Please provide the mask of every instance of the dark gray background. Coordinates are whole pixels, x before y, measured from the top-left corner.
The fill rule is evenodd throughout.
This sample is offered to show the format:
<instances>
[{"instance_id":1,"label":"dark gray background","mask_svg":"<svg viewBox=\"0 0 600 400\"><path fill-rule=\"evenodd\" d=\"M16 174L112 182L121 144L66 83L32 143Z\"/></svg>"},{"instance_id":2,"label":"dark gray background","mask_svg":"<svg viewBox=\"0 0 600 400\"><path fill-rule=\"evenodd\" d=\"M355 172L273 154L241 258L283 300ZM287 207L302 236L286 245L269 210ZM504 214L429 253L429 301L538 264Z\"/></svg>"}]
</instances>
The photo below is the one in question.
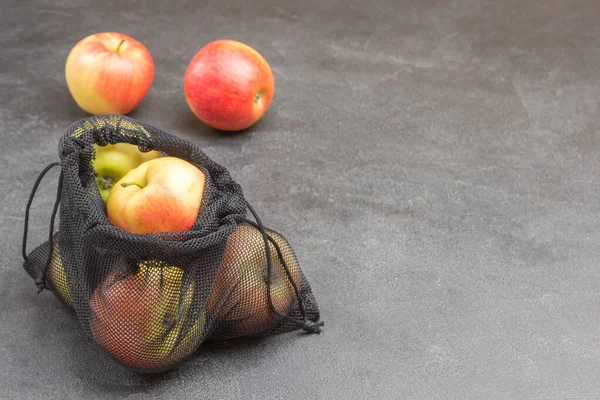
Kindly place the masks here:
<instances>
[{"instance_id":1,"label":"dark gray background","mask_svg":"<svg viewBox=\"0 0 600 400\"><path fill-rule=\"evenodd\" d=\"M66 0L43 2L3 0L0 4L0 188L0 398L259 399L592 399L600 398L600 228L599 139L600 51L600 4L595 0L550 0L196 1L133 1L118 3ZM226 166L268 224L289 238L314 289L326 326L321 335L287 334L263 340L243 340L207 345L178 370L158 376L141 375L121 368L84 337L75 317L47 291L39 295L21 265L20 247L25 203L34 180L45 164L57 160L57 142L71 123L86 116L72 101L64 81L64 61L72 46L84 36L101 31L119 31L135 37L150 48L157 72L148 97L131 116L198 143L211 158ZM246 42L264 55L274 71L277 94L264 120L242 134L221 134L202 125L188 109L183 92L183 76L190 58L206 43L224 37ZM41 187L32 210L30 249L45 239L58 174L53 171Z\"/></svg>"}]
</instances>

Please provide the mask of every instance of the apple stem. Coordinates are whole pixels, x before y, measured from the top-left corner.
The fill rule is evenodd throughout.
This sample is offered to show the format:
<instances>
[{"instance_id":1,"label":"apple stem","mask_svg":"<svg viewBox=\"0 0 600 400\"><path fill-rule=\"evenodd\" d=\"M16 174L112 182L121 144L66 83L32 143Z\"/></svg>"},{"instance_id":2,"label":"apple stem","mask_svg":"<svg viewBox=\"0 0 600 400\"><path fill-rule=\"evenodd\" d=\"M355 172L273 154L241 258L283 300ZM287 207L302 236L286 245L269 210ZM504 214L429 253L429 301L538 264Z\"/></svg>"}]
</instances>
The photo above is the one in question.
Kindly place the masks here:
<instances>
[{"instance_id":1,"label":"apple stem","mask_svg":"<svg viewBox=\"0 0 600 400\"><path fill-rule=\"evenodd\" d=\"M136 182L125 182L120 185L125 188L126 187L133 185L137 186L142 189L143 189L143 186L140 184Z\"/></svg>"},{"instance_id":2,"label":"apple stem","mask_svg":"<svg viewBox=\"0 0 600 400\"><path fill-rule=\"evenodd\" d=\"M119 51L122 45L125 41L125 39L122 39L117 48L116 47L116 52L120 52Z\"/></svg>"}]
</instances>

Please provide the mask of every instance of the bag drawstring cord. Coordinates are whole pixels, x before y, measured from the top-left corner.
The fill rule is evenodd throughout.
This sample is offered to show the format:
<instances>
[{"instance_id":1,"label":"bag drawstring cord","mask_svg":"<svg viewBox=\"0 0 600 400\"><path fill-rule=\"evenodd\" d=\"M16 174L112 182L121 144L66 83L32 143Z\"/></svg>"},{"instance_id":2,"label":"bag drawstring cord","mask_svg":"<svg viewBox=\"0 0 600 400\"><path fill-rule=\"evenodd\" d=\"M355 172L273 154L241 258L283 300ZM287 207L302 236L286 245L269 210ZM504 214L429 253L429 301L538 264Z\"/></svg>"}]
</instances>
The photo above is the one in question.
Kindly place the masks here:
<instances>
[{"instance_id":1,"label":"bag drawstring cord","mask_svg":"<svg viewBox=\"0 0 600 400\"><path fill-rule=\"evenodd\" d=\"M58 184L56 198L54 204L49 227L49 250L46 262L43 268L42 273L36 280L35 283L38 288L38 293L42 292L45 288L45 277L48 266L51 262L53 251L53 243L54 223L58 210L61 197L61 192L63 181L63 172L61 168ZM30 209L36 192L42 180L49 170L56 166L60 166L61 162L53 162L46 167L38 176L32 188L26 208L24 221L24 225L22 245L22 253L24 261L28 262L27 249L26 251L29 222Z\"/></svg>"},{"instance_id":2,"label":"bag drawstring cord","mask_svg":"<svg viewBox=\"0 0 600 400\"><path fill-rule=\"evenodd\" d=\"M265 245L267 269L267 296L270 310L279 317L294 323L308 333L320 333L320 327L324 326L324 321L315 322L308 319L305 307L297 285L292 278L291 274L280 249L277 243L269 236L256 212L249 203L246 205L252 214L256 222L251 221L246 219L245 221L259 230L263 238ZM295 295L298 300L298 305L302 316L302 320L298 320L291 317L276 310L273 304L271 294L271 274L273 268L269 241L274 247L281 264L294 290Z\"/></svg>"}]
</instances>

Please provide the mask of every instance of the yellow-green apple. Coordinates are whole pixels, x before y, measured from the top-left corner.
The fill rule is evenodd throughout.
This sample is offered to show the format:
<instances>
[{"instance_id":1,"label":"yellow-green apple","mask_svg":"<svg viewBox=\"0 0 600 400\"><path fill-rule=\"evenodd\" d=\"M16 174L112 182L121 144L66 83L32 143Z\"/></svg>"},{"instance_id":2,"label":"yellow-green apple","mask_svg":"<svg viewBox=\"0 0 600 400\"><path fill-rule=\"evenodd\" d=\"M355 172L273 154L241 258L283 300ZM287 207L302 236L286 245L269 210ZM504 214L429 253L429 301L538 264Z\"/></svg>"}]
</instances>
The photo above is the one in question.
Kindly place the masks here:
<instances>
[{"instance_id":1,"label":"yellow-green apple","mask_svg":"<svg viewBox=\"0 0 600 400\"><path fill-rule=\"evenodd\" d=\"M91 314L90 323L93 337L98 344L114 358L125 366L141 370L153 371L162 370L181 361L196 350L202 337L204 326L204 312L199 315L191 330L178 342L192 305L195 286L194 281L185 283L183 269L155 260L138 263L136 272L130 273L125 265L118 265L95 290L90 299Z\"/></svg>"},{"instance_id":2,"label":"yellow-green apple","mask_svg":"<svg viewBox=\"0 0 600 400\"><path fill-rule=\"evenodd\" d=\"M157 232L166 232L189 231L196 220L199 212L205 183L205 175L200 169L187 161L176 157L161 157L144 162L121 178L112 188L107 201L107 215L110 222L119 228L133 233L142 234Z\"/></svg>"},{"instance_id":3,"label":"yellow-green apple","mask_svg":"<svg viewBox=\"0 0 600 400\"><path fill-rule=\"evenodd\" d=\"M121 179L126 173L135 168L144 162L161 156L160 151L155 151L141 152L136 145L125 143L117 143L104 146L94 144L95 156L92 165L97 173L96 182L105 204L111 189L117 181Z\"/></svg>"},{"instance_id":4,"label":"yellow-green apple","mask_svg":"<svg viewBox=\"0 0 600 400\"><path fill-rule=\"evenodd\" d=\"M184 90L189 107L198 118L210 126L221 130L232 131L242 130L252 125L262 117L270 106L275 88L273 75L270 66L261 54L246 44L231 40L219 40L210 43L199 50L192 59L189 64L184 77Z\"/></svg>"},{"instance_id":5,"label":"yellow-green apple","mask_svg":"<svg viewBox=\"0 0 600 400\"><path fill-rule=\"evenodd\" d=\"M65 68L65 75L68 88L76 103L85 111L93 115L106 114L127 114L137 107L145 97L151 87L154 75L154 63L150 53L143 44L131 37L121 33L110 32L92 34L84 38L73 47L67 58Z\"/></svg>"},{"instance_id":6,"label":"yellow-green apple","mask_svg":"<svg viewBox=\"0 0 600 400\"><path fill-rule=\"evenodd\" d=\"M47 269L45 278L46 280L54 290L53 291L60 300L70 307L73 307L73 302L66 276L61 256L60 257L58 242L57 238L55 237L52 247L52 254L50 263Z\"/></svg>"},{"instance_id":7,"label":"yellow-green apple","mask_svg":"<svg viewBox=\"0 0 600 400\"><path fill-rule=\"evenodd\" d=\"M267 285L267 266L264 240L260 232L252 226L243 224L239 226L228 238L225 251L208 303L207 309L217 320L232 326L230 333L238 336L255 334L273 328L281 319L271 311L268 300ZM295 292L279 259L275 247L269 242L272 264L271 287L270 291L273 307L277 312L285 314L295 298ZM293 281L300 288L301 276L297 259L287 240L271 230L266 231L280 249Z\"/></svg>"}]
</instances>

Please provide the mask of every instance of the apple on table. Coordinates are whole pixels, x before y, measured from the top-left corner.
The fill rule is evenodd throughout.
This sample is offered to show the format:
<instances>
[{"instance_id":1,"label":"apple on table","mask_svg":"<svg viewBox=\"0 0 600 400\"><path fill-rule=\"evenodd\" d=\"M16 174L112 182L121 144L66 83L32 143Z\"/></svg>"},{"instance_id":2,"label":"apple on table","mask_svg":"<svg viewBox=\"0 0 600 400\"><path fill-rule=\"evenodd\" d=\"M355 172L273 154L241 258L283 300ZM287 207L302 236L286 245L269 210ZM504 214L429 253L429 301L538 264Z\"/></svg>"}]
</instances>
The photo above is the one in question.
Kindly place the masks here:
<instances>
[{"instance_id":1,"label":"apple on table","mask_svg":"<svg viewBox=\"0 0 600 400\"><path fill-rule=\"evenodd\" d=\"M243 43L232 40L219 40L210 43L200 49L192 59L189 64L184 77L184 91L189 106L195 115L208 125L219 130L232 131L238 131L247 128L257 122L266 112L271 104L275 87L273 75L270 66L261 54L251 47Z\"/></svg>"},{"instance_id":2,"label":"apple on table","mask_svg":"<svg viewBox=\"0 0 600 400\"><path fill-rule=\"evenodd\" d=\"M136 108L144 98L151 87L154 75L154 63L150 52L142 43L127 35L115 32L103 32L88 36L78 42L72 49L67 58L65 68L65 76L68 88L76 103L85 111L93 115L108 114L127 114Z\"/></svg>"}]
</instances>

